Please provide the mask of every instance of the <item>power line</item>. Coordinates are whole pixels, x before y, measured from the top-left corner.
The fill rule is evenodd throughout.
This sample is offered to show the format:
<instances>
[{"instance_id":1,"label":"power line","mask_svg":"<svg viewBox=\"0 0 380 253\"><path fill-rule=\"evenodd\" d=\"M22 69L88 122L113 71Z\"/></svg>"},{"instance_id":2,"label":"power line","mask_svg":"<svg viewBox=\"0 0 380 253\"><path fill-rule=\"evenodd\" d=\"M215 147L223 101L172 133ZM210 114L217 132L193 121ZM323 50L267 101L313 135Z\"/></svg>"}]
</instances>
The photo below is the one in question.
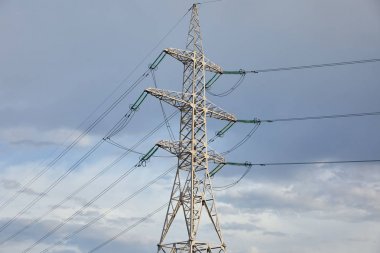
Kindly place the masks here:
<instances>
[{"instance_id":1,"label":"power line","mask_svg":"<svg viewBox=\"0 0 380 253\"><path fill-rule=\"evenodd\" d=\"M223 92L219 93L215 93L211 91L208 88L207 91L208 93L214 96L220 97L224 97L230 94L240 86L243 82L245 78L246 74L244 73L240 75L240 77L236 83L229 89ZM209 87L211 87L210 85Z\"/></svg>"},{"instance_id":2,"label":"power line","mask_svg":"<svg viewBox=\"0 0 380 253\"><path fill-rule=\"evenodd\" d=\"M22 192L28 188L49 170L65 155L86 135L97 125L125 98L134 88L142 82L144 78L146 78L149 72L147 70L143 75L138 78L123 94L96 119L88 128L84 131L69 145L55 158L43 169L35 176L24 185L20 191L15 192L15 194L1 205L0 209L5 207L17 198ZM7 223L0 227L0 233L6 226L10 225ZM40 197L38 195L36 199Z\"/></svg>"},{"instance_id":3,"label":"power line","mask_svg":"<svg viewBox=\"0 0 380 253\"><path fill-rule=\"evenodd\" d=\"M244 172L241 177L234 182L227 185L221 186L217 187L219 186L213 187L214 192L215 191L221 191L226 190L230 188L231 188L236 185L250 172L251 168L252 167L248 167Z\"/></svg>"},{"instance_id":4,"label":"power line","mask_svg":"<svg viewBox=\"0 0 380 253\"><path fill-rule=\"evenodd\" d=\"M250 163L250 165L255 166L275 166L294 165L304 165L323 164L338 164L357 163L376 163L380 162L380 159L371 159L369 160L351 160L331 161L322 161L302 162L282 162L262 163Z\"/></svg>"},{"instance_id":5,"label":"power line","mask_svg":"<svg viewBox=\"0 0 380 253\"><path fill-rule=\"evenodd\" d=\"M34 199L30 202L20 211L14 216L4 224L0 227L0 232L1 232L14 222L17 218L25 213L30 209L38 202L43 198L53 189L63 180L85 160L92 154L101 146L104 141L105 137L99 141L86 153L59 177L51 184L40 194ZM125 118L129 118L132 114L127 113L118 123L114 125L114 126L109 132L106 136L107 136L112 133L117 129L119 129L121 124L123 124Z\"/></svg>"},{"instance_id":6,"label":"power line","mask_svg":"<svg viewBox=\"0 0 380 253\"><path fill-rule=\"evenodd\" d=\"M55 159L43 170L39 173L23 187L21 191L16 192L8 201L6 201L4 206L6 206L20 195L22 191L26 189L44 174L55 164L80 141L83 137L99 123L106 116L141 82L145 78L150 74L148 69L144 74L115 101L103 114L99 116L97 120L71 144ZM42 198L46 195L42 194L38 196L14 217L2 226L0 228L0 232L10 225L17 217L23 214ZM186 13L166 35L159 42L155 48L150 52L153 52L158 46L170 33L182 20L186 16L189 11L186 12ZM47 193L52 189L72 171L70 167L68 174L64 174L64 175L51 185L53 187L47 189ZM87 158L94 150L86 156L83 160ZM80 163L73 167L77 167L82 161Z\"/></svg>"},{"instance_id":7,"label":"power line","mask_svg":"<svg viewBox=\"0 0 380 253\"><path fill-rule=\"evenodd\" d=\"M262 120L257 118L250 120L238 120L235 122L242 123L251 123L256 124L245 137L236 144L233 147L226 151L222 152L223 155L228 154L235 150L248 141L257 130L260 124L265 123L285 122L290 121L316 120L322 119L326 119L345 118L352 117L375 116L379 116L380 112L366 112L364 113L339 114L329 115L317 116L295 117L289 118L267 119ZM217 137L221 137L224 133L234 125L234 123L230 123L226 126L213 137L208 142L214 142Z\"/></svg>"},{"instance_id":8,"label":"power line","mask_svg":"<svg viewBox=\"0 0 380 253\"><path fill-rule=\"evenodd\" d=\"M240 74L244 73L246 74L251 73L255 74L262 73L270 72L287 71L293 70L308 69L317 68L330 67L348 65L359 64L370 63L379 62L380 60L380 59L376 58L374 59L367 59L348 61L330 63L318 64L308 65L292 66L288 67L270 68L266 69L248 70L228 71L223 71L223 74Z\"/></svg>"},{"instance_id":9,"label":"power line","mask_svg":"<svg viewBox=\"0 0 380 253\"><path fill-rule=\"evenodd\" d=\"M228 154L232 152L241 146L250 139L257 130L259 128L260 124L256 124L249 132L245 137L233 146L233 147L226 151L222 152L223 156L224 155Z\"/></svg>"},{"instance_id":10,"label":"power line","mask_svg":"<svg viewBox=\"0 0 380 253\"><path fill-rule=\"evenodd\" d=\"M145 155L143 154L145 153L137 151L131 148L129 148L120 144L109 138L105 140L107 141L105 142L107 142L112 145L118 148L129 151L129 152L141 155ZM168 155L164 156L165 155L154 155L151 157L162 157L171 158L176 156L170 155L172 156Z\"/></svg>"},{"instance_id":11,"label":"power line","mask_svg":"<svg viewBox=\"0 0 380 253\"><path fill-rule=\"evenodd\" d=\"M147 189L161 179L166 176L178 166L174 165L154 179L152 180L141 188L125 198L120 202L101 214L76 230L55 243L42 251L39 253L45 253L57 246L60 245L77 234L86 229L113 211L122 206L128 202L142 192Z\"/></svg>"},{"instance_id":12,"label":"power line","mask_svg":"<svg viewBox=\"0 0 380 253\"><path fill-rule=\"evenodd\" d=\"M24 250L23 249L22 253L26 253L33 249L36 246L41 242L53 234L62 227L73 219L78 215L82 213L85 209L91 205L97 200L110 190L119 183L126 177L135 170L138 166L136 165L131 168L122 174L118 179L113 182L94 197L74 213L59 224L49 231L30 246Z\"/></svg>"},{"instance_id":13,"label":"power line","mask_svg":"<svg viewBox=\"0 0 380 253\"><path fill-rule=\"evenodd\" d=\"M124 173L112 183L101 192L89 201L73 214L55 227L34 243L29 247L22 252L24 253L28 252L32 249L42 241L54 233L79 214L85 209L91 205L98 199L110 190L119 183L132 172L138 167L141 166L141 161L145 158L141 158L138 164L137 164L133 167ZM164 121L156 127L139 142L133 146L133 148L137 147L139 145L148 138L155 132L164 125ZM113 166L123 159L129 152L126 152L123 154L115 160L108 166ZM178 112L176 112L169 116L173 117Z\"/></svg>"},{"instance_id":14,"label":"power line","mask_svg":"<svg viewBox=\"0 0 380 253\"><path fill-rule=\"evenodd\" d=\"M78 160L68 169L51 184L45 189L43 193L40 194L34 199L30 202L20 211L13 217L0 227L0 232L7 228L10 225L20 216L27 212L31 208L38 202L43 198L73 171L85 160L100 147L107 137L111 135L114 135L115 131L118 132L127 125L127 123L134 114L134 110L130 109L109 131L104 138L99 141L84 155Z\"/></svg>"},{"instance_id":15,"label":"power line","mask_svg":"<svg viewBox=\"0 0 380 253\"><path fill-rule=\"evenodd\" d=\"M86 208L90 206L101 197L110 190L118 184L129 175L137 168L141 166L142 159L141 161L141 158L140 161L124 173L99 193L74 213L59 224L49 231L43 236L26 249L22 251L22 253L26 253L33 249L36 246L41 242L53 234L66 224L76 217L78 215L82 213Z\"/></svg>"},{"instance_id":16,"label":"power line","mask_svg":"<svg viewBox=\"0 0 380 253\"><path fill-rule=\"evenodd\" d=\"M245 166L247 167L245 171L240 178L232 183L222 186L212 187L216 191L222 191L231 188L239 183L244 178L245 178L252 168L252 166L277 166L298 165L305 165L326 164L338 164L359 163L379 163L380 159L374 159L372 160L355 160L327 161L323 161L301 162L285 162L263 163L253 163L247 162L243 164L244 163L224 163L227 165L232 165Z\"/></svg>"},{"instance_id":17,"label":"power line","mask_svg":"<svg viewBox=\"0 0 380 253\"><path fill-rule=\"evenodd\" d=\"M232 71L225 70L221 73L215 74L206 84L207 92L213 96L222 97L229 95L231 93L241 85L243 81L246 74L254 74L270 72L285 71L316 68L328 67L348 65L370 63L379 62L380 59L371 59L357 60L341 62L329 63L322 64L306 65L295 66L287 67L273 68L253 70L243 70L243 69ZM217 81L222 74L233 75L240 75L239 80L228 90L218 94L213 92L209 90L214 83Z\"/></svg>"},{"instance_id":18,"label":"power line","mask_svg":"<svg viewBox=\"0 0 380 253\"><path fill-rule=\"evenodd\" d=\"M285 71L316 68L329 67L347 65L357 64L370 63L379 62L380 59L365 59L363 60L357 60L341 62L329 63L322 64L306 65L286 67L274 68L263 69L253 70L245 70L241 69L236 71L223 71L222 75L223 74L239 74L240 76L239 80L228 90L218 94L213 92L209 90L214 82L219 78L220 74L217 74L207 83L208 93L214 96L221 97L226 96L230 94L241 85L244 80L245 75L251 73L255 74L269 72Z\"/></svg>"},{"instance_id":19,"label":"power line","mask_svg":"<svg viewBox=\"0 0 380 253\"><path fill-rule=\"evenodd\" d=\"M113 236L109 239L100 244L88 252L89 253L95 252L96 251L105 246L122 235L144 222L155 214L162 210L170 204L170 202L164 204L157 209L146 216L142 218L133 224L129 226L125 229ZM176 165L172 167L166 172L164 173L168 173L178 167ZM150 182L152 182L158 180L159 177L161 177L163 176L160 176L154 180ZM186 184L182 187L186 188L187 187L187 183L184 183ZM141 188L138 192L148 186L144 186L146 187ZM64 240L62 240L61 239L60 244L64 242ZM44 250L43 252L39 252L42 253L46 253Z\"/></svg>"},{"instance_id":20,"label":"power line","mask_svg":"<svg viewBox=\"0 0 380 253\"><path fill-rule=\"evenodd\" d=\"M333 66L353 64L364 63L370 62L379 61L380 59L376 59L372 60L367 60L347 62L334 63L315 65L309 65L285 68L257 70L256 72L263 72L278 71L298 69L307 68L313 68ZM380 162L380 160L352 160L350 161L340 161L318 162L296 162L288 163L290 162L284 163L270 163L250 164L253 165L265 166L274 165L288 165L311 164L322 164L351 163L374 162ZM363 115L355 114L348 115L338 115L313 117L297 118L282 119L270 120L265 120L260 122L266 122L285 121L298 120L319 119L328 118L351 117L372 115L374 114L361 114ZM118 234L88 252L91 253L103 247L120 236L125 232L130 230L132 228L136 225L132 225ZM249 168L248 168L239 179L235 182L231 184L224 187L225 190L235 185L241 181L249 172ZM166 204L159 209L154 212L157 212L164 208ZM138 223L137 225L144 221L143 219L136 223ZM255 127L253 132L257 130ZM248 139L252 135L248 135ZM236 147L237 149L241 144Z\"/></svg>"},{"instance_id":21,"label":"power line","mask_svg":"<svg viewBox=\"0 0 380 253\"><path fill-rule=\"evenodd\" d=\"M278 122L295 121L312 120L327 119L346 118L353 117L374 116L379 116L380 112L364 112L362 113L338 114L328 115L313 116L297 117L284 118L270 119L263 119L256 118L248 120L239 119L235 122L242 123L254 123L252 124L271 123ZM223 132L224 132L231 128L233 124L231 123L225 127Z\"/></svg>"},{"instance_id":22,"label":"power line","mask_svg":"<svg viewBox=\"0 0 380 253\"><path fill-rule=\"evenodd\" d=\"M42 194L40 194L28 204L12 218L0 227L0 232L1 232L15 221L17 218L25 213L44 197L57 185L66 177L86 159L94 152L98 149L103 142L103 140L101 140L94 146L72 166L67 170L58 178L51 184L46 188Z\"/></svg>"},{"instance_id":23,"label":"power line","mask_svg":"<svg viewBox=\"0 0 380 253\"><path fill-rule=\"evenodd\" d=\"M96 251L105 246L125 233L131 230L135 227L139 225L144 222L151 217L162 210L166 207L167 207L168 203L166 203L164 204L150 213L144 217L140 219L120 232L109 239L105 241L89 251L88 253L91 253Z\"/></svg>"},{"instance_id":24,"label":"power line","mask_svg":"<svg viewBox=\"0 0 380 253\"><path fill-rule=\"evenodd\" d=\"M131 199L152 185L156 182L161 178L165 176L170 172L176 168L176 165L170 168L170 169L166 171L137 191L123 200L119 203L100 215L81 227L77 230L66 236L59 241L58 241L44 250L39 253L45 253L47 252L56 246L61 244L68 240L69 239L87 228L92 225L97 221L103 218L109 213L123 205ZM110 142L113 144L117 144L117 146L123 149L130 150L128 151L143 155L143 153L134 151L133 149L127 148L113 141ZM169 120L174 116L173 114L169 116L168 120ZM216 135L213 139L214 139L221 136ZM163 157L161 156L157 156L153 155L152 157ZM160 124L162 126L165 121L164 122ZM108 142L111 139L107 139ZM172 157L174 156L169 156Z\"/></svg>"},{"instance_id":25,"label":"power line","mask_svg":"<svg viewBox=\"0 0 380 253\"><path fill-rule=\"evenodd\" d=\"M106 116L108 115L110 111L126 97L125 93L129 94L131 90L136 88L132 85L104 112L80 135L68 146L52 161L42 170L36 175L26 183L23 185L21 190L16 192L7 200L3 202L0 206L0 211L7 206L13 201L24 191L28 188L37 180L43 175L53 166L66 154L89 132ZM87 117L78 127L77 130L82 125L96 113L120 88L137 70L152 54L162 43L175 29L183 20L190 11L190 8L169 30L155 45L143 58L127 76L121 80L117 86ZM113 108L110 110L108 109Z\"/></svg>"},{"instance_id":26,"label":"power line","mask_svg":"<svg viewBox=\"0 0 380 253\"><path fill-rule=\"evenodd\" d=\"M289 121L294 121L311 120L328 119L343 118L354 117L373 116L379 116L380 114L380 112L363 112L365 113L361 113L341 114L328 115L316 116L297 117L287 118L268 119L260 120L261 119L257 120L262 123L284 122Z\"/></svg>"},{"instance_id":27,"label":"power line","mask_svg":"<svg viewBox=\"0 0 380 253\"><path fill-rule=\"evenodd\" d=\"M162 127L166 122L161 122L152 130L136 143L133 145L132 149L128 150L103 169L88 181L82 185L63 200L59 203L55 205L49 210L39 217L35 219L21 229L16 232L1 242L0 245L1 245L17 236L30 227L38 222L58 208L71 199L84 189L94 181L105 173L119 162L128 155L131 151L139 146L144 142ZM168 120L172 118L176 115L176 112L168 116ZM103 140L108 140L108 138L104 138Z\"/></svg>"},{"instance_id":28,"label":"power line","mask_svg":"<svg viewBox=\"0 0 380 253\"><path fill-rule=\"evenodd\" d=\"M166 127L168 131L170 137L173 142L175 139L174 135L168 120L167 121L167 116L163 106L163 104L161 100L159 100L161 111L163 115L164 119L166 123ZM155 88L158 88L157 82L155 74L155 69L153 69L152 68L151 73Z\"/></svg>"}]
</instances>

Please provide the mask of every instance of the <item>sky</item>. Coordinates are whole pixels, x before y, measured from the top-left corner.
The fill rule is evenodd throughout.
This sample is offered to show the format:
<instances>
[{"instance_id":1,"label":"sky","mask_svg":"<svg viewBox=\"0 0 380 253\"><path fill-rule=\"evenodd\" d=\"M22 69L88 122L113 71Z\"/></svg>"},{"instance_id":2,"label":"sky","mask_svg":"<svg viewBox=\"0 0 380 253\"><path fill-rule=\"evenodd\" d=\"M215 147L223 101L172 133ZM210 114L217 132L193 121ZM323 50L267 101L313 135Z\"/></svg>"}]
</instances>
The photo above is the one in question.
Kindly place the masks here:
<instances>
[{"instance_id":1,"label":"sky","mask_svg":"<svg viewBox=\"0 0 380 253\"><path fill-rule=\"evenodd\" d=\"M126 113L145 88L155 86L151 74L146 77L98 124L72 149L32 184L22 191L24 185L42 170L97 119L106 109L142 75L164 48L184 48L190 15L183 17L193 2L168 0L113 1L95 0L37 0L33 1L1 0L0 8L0 205L17 193L17 198L0 210L0 228L35 199L39 199L33 206L17 217L0 234L0 243L37 218L41 219L10 240L0 245L0 253L22 252L64 220L68 222L28 252L41 252L125 199L125 203L89 227L49 251L63 253L82 253L87 252L135 223L168 201L174 177L173 170L161 176L159 180L133 198L134 193L176 164L176 160L162 149L143 166L130 171L142 155L131 153L110 167L126 151L104 142L79 165L75 165ZM380 164L342 164L252 167L247 175L235 186L224 190L219 188L237 181L243 174L246 168L226 166L212 179L223 235L229 252L242 253L342 253L379 253L380 246ZM200 19L205 55L226 70L248 70L380 58L380 2L376 0L282 0L224 0L200 5ZM324 68L263 73L247 75L241 85L228 96L218 97L208 94L208 99L240 119L269 119L380 111L380 63L368 63ZM246 143L226 156L227 161L256 163L380 159L380 118L376 116L291 122L263 123ZM162 127L139 145L139 140L164 120L157 98L147 97L128 125L111 139L123 146L145 153L161 139L171 139L166 128ZM165 208L95 252L156 252L165 216ZM181 91L183 65L167 56L155 71L158 88ZM236 124L221 138L209 145L220 153L227 151L247 135L253 126L248 124ZM240 77L231 75L222 77L211 87L211 92L219 94L233 86ZM80 208L123 174L125 178L108 192L82 210ZM180 216L174 224L170 236L174 241L183 239L183 221ZM208 122L208 136L212 136L226 124L212 118ZM105 172L68 200L60 202L106 168ZM42 193L70 167L72 172L47 193ZM178 114L169 122L177 138L179 121ZM198 234L202 238L209 238L207 223ZM164 104L165 114L170 115L176 109ZM78 216L69 218L79 210Z\"/></svg>"}]
</instances>

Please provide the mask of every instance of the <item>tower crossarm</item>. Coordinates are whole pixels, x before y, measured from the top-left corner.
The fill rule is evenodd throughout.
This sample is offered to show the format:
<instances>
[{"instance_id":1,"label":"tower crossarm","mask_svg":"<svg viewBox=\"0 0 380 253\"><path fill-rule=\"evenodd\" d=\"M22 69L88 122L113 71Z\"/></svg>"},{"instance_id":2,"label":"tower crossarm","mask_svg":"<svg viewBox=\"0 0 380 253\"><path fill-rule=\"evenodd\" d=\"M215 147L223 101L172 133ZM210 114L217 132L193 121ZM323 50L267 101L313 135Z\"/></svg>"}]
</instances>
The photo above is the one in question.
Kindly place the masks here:
<instances>
[{"instance_id":1,"label":"tower crossarm","mask_svg":"<svg viewBox=\"0 0 380 253\"><path fill-rule=\"evenodd\" d=\"M188 149L184 150L183 145L180 145L180 141L174 141L160 140L156 145L161 148L176 156L180 156L186 153L190 153L190 150Z\"/></svg>"},{"instance_id":2,"label":"tower crossarm","mask_svg":"<svg viewBox=\"0 0 380 253\"><path fill-rule=\"evenodd\" d=\"M145 91L150 94L167 103L181 110L182 108L196 106L188 102L192 100L191 99L192 94L173 91L169 91L155 88L147 88ZM235 122L237 120L235 116L231 114L226 112L222 109L212 103L207 101L203 110L205 110L208 117ZM202 109L201 107L197 109Z\"/></svg>"},{"instance_id":3,"label":"tower crossarm","mask_svg":"<svg viewBox=\"0 0 380 253\"><path fill-rule=\"evenodd\" d=\"M195 57L194 52L190 51L173 48L168 48L164 50L165 53L180 61L185 64L190 63L195 59ZM218 65L214 63L205 57L203 61L205 66L205 70L210 72L222 74L223 73L223 69Z\"/></svg>"},{"instance_id":4,"label":"tower crossarm","mask_svg":"<svg viewBox=\"0 0 380 253\"><path fill-rule=\"evenodd\" d=\"M214 63L210 60L205 57L204 59L205 69L207 71L215 73L221 74L223 73L223 69L218 65Z\"/></svg>"},{"instance_id":5,"label":"tower crossarm","mask_svg":"<svg viewBox=\"0 0 380 253\"><path fill-rule=\"evenodd\" d=\"M145 91L155 97L175 107L180 109L187 106L190 106L190 103L188 102L192 95L185 93L173 91L169 91L155 88L146 88Z\"/></svg>"},{"instance_id":6,"label":"tower crossarm","mask_svg":"<svg viewBox=\"0 0 380 253\"><path fill-rule=\"evenodd\" d=\"M209 149L208 150L209 160L211 160L215 163L223 163L225 162L225 158L220 154L213 150Z\"/></svg>"},{"instance_id":7,"label":"tower crossarm","mask_svg":"<svg viewBox=\"0 0 380 253\"><path fill-rule=\"evenodd\" d=\"M224 110L214 104L209 101L207 101L206 104L207 116L212 118L236 122L237 119L236 118L234 115L224 111Z\"/></svg>"},{"instance_id":8,"label":"tower crossarm","mask_svg":"<svg viewBox=\"0 0 380 253\"><path fill-rule=\"evenodd\" d=\"M191 51L184 50L173 48L166 48L168 49L164 49L164 52L169 55L185 64L185 63L189 63L193 61L193 57L194 53Z\"/></svg>"},{"instance_id":9,"label":"tower crossarm","mask_svg":"<svg viewBox=\"0 0 380 253\"><path fill-rule=\"evenodd\" d=\"M183 143L179 141L174 141L160 140L156 145L161 148L177 156L178 157L191 153L191 149L190 151L189 146L187 143ZM225 158L214 150L208 149L208 160L212 161L215 163L223 163L225 162Z\"/></svg>"}]
</instances>

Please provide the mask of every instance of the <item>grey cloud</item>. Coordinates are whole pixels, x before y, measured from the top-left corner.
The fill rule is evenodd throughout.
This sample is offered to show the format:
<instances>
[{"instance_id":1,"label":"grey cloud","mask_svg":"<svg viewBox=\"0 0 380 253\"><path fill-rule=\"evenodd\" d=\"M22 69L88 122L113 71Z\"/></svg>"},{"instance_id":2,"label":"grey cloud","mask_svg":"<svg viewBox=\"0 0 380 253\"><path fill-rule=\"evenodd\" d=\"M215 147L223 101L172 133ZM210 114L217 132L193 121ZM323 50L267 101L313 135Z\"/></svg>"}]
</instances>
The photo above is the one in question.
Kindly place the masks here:
<instances>
[{"instance_id":1,"label":"grey cloud","mask_svg":"<svg viewBox=\"0 0 380 253\"><path fill-rule=\"evenodd\" d=\"M233 222L229 222L227 223L223 223L222 225L223 229L230 230L250 231L261 231L264 229L262 228L257 226L251 223L241 223Z\"/></svg>"},{"instance_id":2,"label":"grey cloud","mask_svg":"<svg viewBox=\"0 0 380 253\"><path fill-rule=\"evenodd\" d=\"M46 146L57 145L57 143L53 142L44 141L26 140L22 140L18 141L14 141L10 142L10 144L15 145L21 145L30 146L41 147Z\"/></svg>"},{"instance_id":3,"label":"grey cloud","mask_svg":"<svg viewBox=\"0 0 380 253\"><path fill-rule=\"evenodd\" d=\"M339 168L334 170L330 170L319 168L309 172L308 177L302 172L294 178L304 179L301 180L288 179L277 184L255 179L249 179L252 184L252 188L246 188L237 186L235 191L232 190L219 197L223 202L232 203L237 206L251 210L280 210L304 213L312 213L322 219L336 219L357 222L373 220L379 220L380 202L378 199L379 189L374 189L372 183L376 183L379 173L376 167L370 167L362 170L369 172L363 182L363 178L358 179L357 175L356 168Z\"/></svg>"},{"instance_id":4,"label":"grey cloud","mask_svg":"<svg viewBox=\"0 0 380 253\"><path fill-rule=\"evenodd\" d=\"M243 223L231 222L226 222L228 223L223 223L222 227L224 231L228 232L226 233L231 233L231 229L233 231L238 231L242 232L243 231L251 233L252 232L260 232L264 235L280 237L284 237L288 235L287 234L282 232L276 231L270 231L262 227L254 225L253 223L247 222Z\"/></svg>"},{"instance_id":5,"label":"grey cloud","mask_svg":"<svg viewBox=\"0 0 380 253\"><path fill-rule=\"evenodd\" d=\"M5 189L12 190L20 188L20 183L17 181L16 180L2 179L0 182L3 188Z\"/></svg>"},{"instance_id":6,"label":"grey cloud","mask_svg":"<svg viewBox=\"0 0 380 253\"><path fill-rule=\"evenodd\" d=\"M88 202L85 198L79 197L73 197L69 199L72 200L73 200L74 203L72 205L66 204L67 205L62 205L58 208L64 209L72 209L73 207L75 208L79 208L79 206L83 206L87 204ZM55 209L59 207L57 206L59 205L50 205L52 206L50 207ZM94 204L91 206L95 208L98 207Z\"/></svg>"},{"instance_id":7,"label":"grey cloud","mask_svg":"<svg viewBox=\"0 0 380 253\"><path fill-rule=\"evenodd\" d=\"M139 220L144 217L120 217L116 218L106 218L106 222L112 225L112 224L116 225L117 224L131 224ZM154 219L149 218L144 221L144 223L153 223L155 222Z\"/></svg>"},{"instance_id":8,"label":"grey cloud","mask_svg":"<svg viewBox=\"0 0 380 253\"><path fill-rule=\"evenodd\" d=\"M75 196L76 197L73 197L70 199L77 203L81 205L84 205L89 201L84 198ZM97 205L92 205L95 206Z\"/></svg>"},{"instance_id":9,"label":"grey cloud","mask_svg":"<svg viewBox=\"0 0 380 253\"><path fill-rule=\"evenodd\" d=\"M100 228L94 227L90 227L64 243L64 247L58 247L54 248L53 252L78 252L68 248L76 248L80 250L80 252L86 252L96 246L100 243L108 239L109 236ZM21 245L25 243L28 245L37 240L57 224L57 221L53 220L45 220L24 231L21 235L14 238L9 242L7 243L8 245L17 244ZM135 242L132 243L128 242L122 242L117 239L102 249L98 252L118 252L118 250L122 250L126 251L132 250L132 252L148 252L153 249L152 245ZM71 224L67 224L68 227L55 233L51 236L44 240L44 244L50 245L60 240L70 231L77 228L81 225ZM12 233L17 231L31 221L28 219L17 219L14 225L9 229L7 234L2 233L0 236L0 240L4 239ZM0 225L4 224L7 220L0 220ZM0 250L1 253L6 253L1 250Z\"/></svg>"},{"instance_id":10,"label":"grey cloud","mask_svg":"<svg viewBox=\"0 0 380 253\"><path fill-rule=\"evenodd\" d=\"M278 232L272 231L266 231L262 233L264 234L262 235L269 235L271 236L284 237L288 235L285 233L280 232L276 231Z\"/></svg>"},{"instance_id":11,"label":"grey cloud","mask_svg":"<svg viewBox=\"0 0 380 253\"><path fill-rule=\"evenodd\" d=\"M38 196L42 196L46 195L46 194L42 192L38 192L30 188L26 188L19 191L19 192L23 193L27 195Z\"/></svg>"},{"instance_id":12,"label":"grey cloud","mask_svg":"<svg viewBox=\"0 0 380 253\"><path fill-rule=\"evenodd\" d=\"M57 221L47 219L32 226L25 230L20 234L12 239L13 242L20 242L25 240L29 240L34 241L38 239L45 233L49 230L48 229L57 224ZM5 240L8 236L13 234L23 228L27 225L33 220L31 219L19 218L14 221L12 225L7 228L7 233L1 233L0 236L1 240ZM1 219L0 224L3 225L9 220L7 219Z\"/></svg>"}]
</instances>

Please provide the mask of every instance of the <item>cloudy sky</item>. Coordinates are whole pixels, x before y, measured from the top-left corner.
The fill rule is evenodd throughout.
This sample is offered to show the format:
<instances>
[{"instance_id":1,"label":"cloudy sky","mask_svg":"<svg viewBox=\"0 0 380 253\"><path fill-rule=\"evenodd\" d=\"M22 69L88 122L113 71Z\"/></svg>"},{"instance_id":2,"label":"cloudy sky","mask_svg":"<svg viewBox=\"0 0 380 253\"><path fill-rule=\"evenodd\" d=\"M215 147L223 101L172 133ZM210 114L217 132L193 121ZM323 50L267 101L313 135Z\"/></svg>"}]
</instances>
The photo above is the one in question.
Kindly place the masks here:
<instances>
[{"instance_id":1,"label":"cloudy sky","mask_svg":"<svg viewBox=\"0 0 380 253\"><path fill-rule=\"evenodd\" d=\"M27 252L39 252L62 240L51 252L70 253L87 252L130 226L168 201L174 172L165 174L147 189L130 199L131 195L175 165L176 160L162 150L145 165L127 173L142 155L131 153L112 166L126 151L104 142L79 165L74 164L88 151L120 120L144 89L155 85L150 74L67 154L28 187L22 188L28 182L94 122L147 68L165 47L184 48L189 20L188 14L161 43L156 45L186 12L193 2L168 0L113 1L89 0L37 0L33 1L1 0L0 5L0 203L0 228L0 253L22 252L63 221L67 223ZM244 179L234 187L215 192L224 236L229 252L247 253L329 253L380 253L380 164L336 164L332 165L253 167ZM226 0L200 6L200 16L206 56L227 70L258 69L380 58L380 0L285 0ZM264 73L247 76L241 86L225 98L209 95L209 100L242 119L258 118L268 119L380 111L380 63L368 63L337 67ZM225 157L229 161L262 163L281 162L380 159L380 116L262 124L248 142ZM126 147L133 147L140 152L147 152L158 140L171 138L166 128L162 127L138 146L139 140L164 120L158 101L149 96L126 127L111 139ZM164 209L96 252L151 252L156 250L165 214ZM155 73L159 89L181 90L182 65L167 56ZM225 136L212 143L212 148L221 152L227 151L248 134L253 125L235 125ZM214 179L214 186L219 187L234 183L244 172L246 168L226 166ZM239 76L222 76L212 88L212 92L219 93L229 89L238 80ZM126 202L89 227L67 239L69 235L123 200ZM112 189L82 210L80 208L123 174L128 175ZM210 137L225 125L222 121L210 120L208 129ZM180 218L174 225L171 238L181 240L183 225ZM70 168L72 172L46 194L46 189ZM174 132L178 132L178 115L169 122ZM5 227L8 222L30 203L34 204ZM35 223L11 239L6 239L37 219ZM66 198L85 183L85 188L68 199ZM165 111L169 116L175 109L165 105ZM199 235L208 237L206 224ZM15 201L6 202L16 194ZM103 171L98 178L88 181ZM69 218L79 210L79 214Z\"/></svg>"}]
</instances>

